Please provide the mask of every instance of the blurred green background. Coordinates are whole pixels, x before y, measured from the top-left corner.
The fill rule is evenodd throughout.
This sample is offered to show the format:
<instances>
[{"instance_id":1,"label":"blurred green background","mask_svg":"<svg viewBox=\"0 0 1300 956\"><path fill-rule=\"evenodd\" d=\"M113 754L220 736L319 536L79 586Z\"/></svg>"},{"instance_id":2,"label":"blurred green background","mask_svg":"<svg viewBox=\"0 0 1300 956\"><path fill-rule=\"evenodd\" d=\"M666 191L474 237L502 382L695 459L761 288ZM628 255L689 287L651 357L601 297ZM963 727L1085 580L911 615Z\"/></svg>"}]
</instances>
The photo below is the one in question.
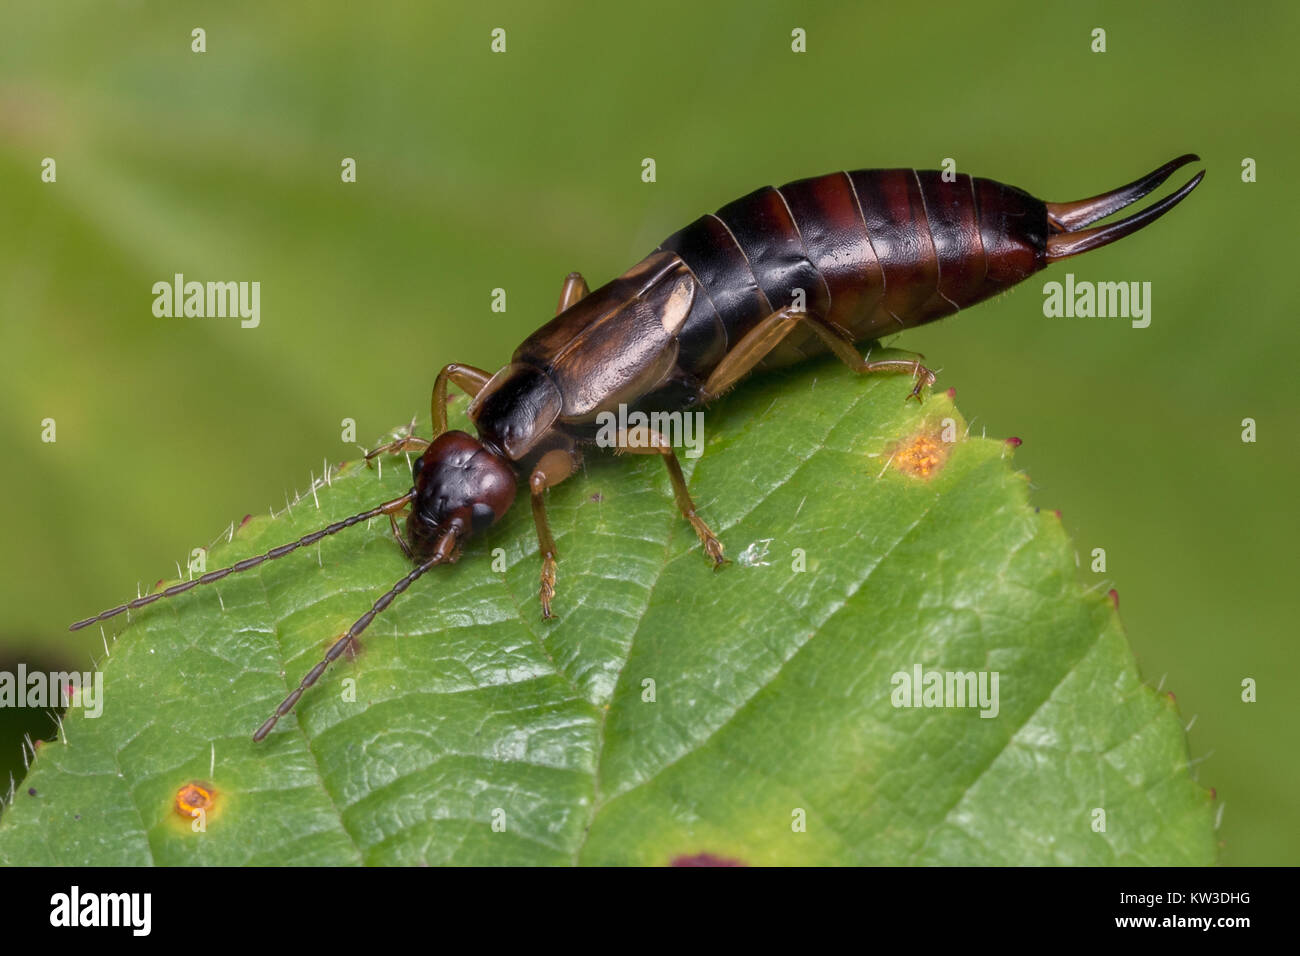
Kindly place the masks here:
<instances>
[{"instance_id":1,"label":"blurred green background","mask_svg":"<svg viewBox=\"0 0 1300 956\"><path fill-rule=\"evenodd\" d=\"M103 653L99 633L68 635L66 624L147 588L245 514L279 507L323 465L356 456L340 425L352 417L362 446L426 409L435 371L449 360L495 368L552 311L564 274L580 268L595 287L629 266L677 227L756 187L844 168L939 165L943 160L1058 201L1117 187L1186 150L1200 153L1208 177L1180 209L1139 235L1057 267L998 300L890 343L925 352L978 430L1025 439L1015 463L1031 475L1037 504L1062 510L1089 585L1119 588L1122 615L1145 678L1178 695L1198 779L1222 802L1222 861L1233 864L1299 863L1294 568L1299 451L1284 429L1294 426L1296 191L1288 166L1300 145L1294 47L1300 21L1295 5L941 4L663 3L585 8L571 4L265 4L5 3L0 28L0 439L14 455L4 473L7 544L0 584L0 667L82 665ZM261 327L245 331L235 319L155 319L151 286L179 271L194 279L261 281ZM1066 274L1099 281L1151 281L1154 321L1142 331L1119 319L1044 319L1042 283ZM21 763L19 737L51 734L45 714L0 710L0 780ZM342 158L357 159L358 182L340 182ZM1258 161L1258 183L1241 182L1242 158ZM490 52L490 30L506 29L507 53ZM40 182L42 158L57 160L57 183ZM1107 574L1088 570L1095 547L1106 548ZM1244 417L1258 421L1258 443L1240 441ZM1258 703L1240 701L1245 677L1258 680ZM207 53L191 53L192 28L206 29ZM790 52L793 28L807 30L807 53ZM657 160L657 183L641 182L642 158ZM41 443L42 419L57 420L57 443ZM507 312L489 310L495 287L507 289ZM1106 29L1107 52L1090 51L1095 27Z\"/></svg>"}]
</instances>

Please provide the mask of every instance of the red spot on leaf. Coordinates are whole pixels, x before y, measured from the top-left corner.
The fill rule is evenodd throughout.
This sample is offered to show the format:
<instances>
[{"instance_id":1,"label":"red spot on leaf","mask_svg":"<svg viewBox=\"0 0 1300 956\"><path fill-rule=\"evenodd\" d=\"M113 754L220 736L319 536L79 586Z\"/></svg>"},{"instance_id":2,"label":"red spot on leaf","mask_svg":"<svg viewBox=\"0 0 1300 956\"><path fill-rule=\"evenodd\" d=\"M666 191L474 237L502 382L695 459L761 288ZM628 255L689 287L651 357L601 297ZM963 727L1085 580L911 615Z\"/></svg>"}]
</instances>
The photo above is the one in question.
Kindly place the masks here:
<instances>
[{"instance_id":1,"label":"red spot on leaf","mask_svg":"<svg viewBox=\"0 0 1300 956\"><path fill-rule=\"evenodd\" d=\"M361 651L361 646L355 638L348 642L343 653L347 660L352 661L356 660ZM323 652L328 650L338 639L342 635L336 635L325 638L320 644Z\"/></svg>"},{"instance_id":2,"label":"red spot on leaf","mask_svg":"<svg viewBox=\"0 0 1300 956\"><path fill-rule=\"evenodd\" d=\"M741 867L747 865L741 861L725 858L708 853L702 853L691 855L681 855L674 858L670 864L674 867Z\"/></svg>"}]
</instances>

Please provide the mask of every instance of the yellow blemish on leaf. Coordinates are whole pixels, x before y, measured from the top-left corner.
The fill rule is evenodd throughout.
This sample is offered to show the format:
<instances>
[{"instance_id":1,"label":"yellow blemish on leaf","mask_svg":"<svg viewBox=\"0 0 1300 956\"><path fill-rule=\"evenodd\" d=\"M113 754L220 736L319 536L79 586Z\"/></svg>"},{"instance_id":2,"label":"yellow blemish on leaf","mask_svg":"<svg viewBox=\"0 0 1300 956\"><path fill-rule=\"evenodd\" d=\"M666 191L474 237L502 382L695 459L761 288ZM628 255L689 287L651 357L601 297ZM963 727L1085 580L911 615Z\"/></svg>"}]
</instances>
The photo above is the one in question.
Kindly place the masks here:
<instances>
[{"instance_id":1,"label":"yellow blemish on leaf","mask_svg":"<svg viewBox=\"0 0 1300 956\"><path fill-rule=\"evenodd\" d=\"M946 463L951 447L942 440L937 432L923 431L913 435L902 442L893 454L893 466L911 477L926 479L932 478Z\"/></svg>"}]
</instances>

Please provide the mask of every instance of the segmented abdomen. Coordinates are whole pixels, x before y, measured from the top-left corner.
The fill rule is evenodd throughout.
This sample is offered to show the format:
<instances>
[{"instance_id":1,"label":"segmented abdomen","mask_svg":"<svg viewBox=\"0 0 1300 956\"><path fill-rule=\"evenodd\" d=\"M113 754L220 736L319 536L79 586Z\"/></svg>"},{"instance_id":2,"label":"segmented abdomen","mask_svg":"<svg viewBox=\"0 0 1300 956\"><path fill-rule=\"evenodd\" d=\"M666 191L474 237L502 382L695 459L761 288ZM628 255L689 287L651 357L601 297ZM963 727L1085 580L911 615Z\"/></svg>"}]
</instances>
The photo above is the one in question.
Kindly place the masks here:
<instances>
[{"instance_id":1,"label":"segmented abdomen","mask_svg":"<svg viewBox=\"0 0 1300 956\"><path fill-rule=\"evenodd\" d=\"M1047 228L1045 204L1022 191L993 181L957 174L947 183L939 172L895 169L842 172L758 190L701 218L664 241L659 248L679 254L699 280L702 291L682 332L680 367L702 376L762 318L793 302L796 290L803 290L805 308L847 331L855 341L877 338L945 316L1005 289L1043 266ZM799 327L762 363L767 366L786 364L823 350L810 329Z\"/></svg>"}]
</instances>

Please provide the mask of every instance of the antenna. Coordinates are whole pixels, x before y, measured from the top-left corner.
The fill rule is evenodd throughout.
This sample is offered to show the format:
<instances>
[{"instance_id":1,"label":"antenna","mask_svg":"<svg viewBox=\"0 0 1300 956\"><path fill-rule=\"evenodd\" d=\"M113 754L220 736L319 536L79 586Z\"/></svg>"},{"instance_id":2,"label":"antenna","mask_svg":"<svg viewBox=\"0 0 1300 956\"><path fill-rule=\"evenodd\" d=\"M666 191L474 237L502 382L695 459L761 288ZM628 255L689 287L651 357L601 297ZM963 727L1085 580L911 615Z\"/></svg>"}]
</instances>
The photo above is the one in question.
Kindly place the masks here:
<instances>
[{"instance_id":1,"label":"antenna","mask_svg":"<svg viewBox=\"0 0 1300 956\"><path fill-rule=\"evenodd\" d=\"M201 585L212 583L233 574L248 570L265 562L282 557L304 546L310 545L328 536L383 514L392 515L410 503L416 497L413 489L404 495L362 513L351 516L305 536L294 542L274 548L262 555L245 559L229 567L207 573L196 579L171 586L162 591L139 598L70 625L69 630L75 631L125 612L143 607L162 599L179 595Z\"/></svg>"},{"instance_id":2,"label":"antenna","mask_svg":"<svg viewBox=\"0 0 1300 956\"><path fill-rule=\"evenodd\" d=\"M289 713L305 691L313 685L346 649L393 600L430 569L436 565L453 561L456 555L456 532L450 529L437 540L433 555L396 583L330 647L323 658L303 677L299 684L280 704L273 713L254 733L253 740L258 743L269 734L280 718Z\"/></svg>"}]
</instances>

